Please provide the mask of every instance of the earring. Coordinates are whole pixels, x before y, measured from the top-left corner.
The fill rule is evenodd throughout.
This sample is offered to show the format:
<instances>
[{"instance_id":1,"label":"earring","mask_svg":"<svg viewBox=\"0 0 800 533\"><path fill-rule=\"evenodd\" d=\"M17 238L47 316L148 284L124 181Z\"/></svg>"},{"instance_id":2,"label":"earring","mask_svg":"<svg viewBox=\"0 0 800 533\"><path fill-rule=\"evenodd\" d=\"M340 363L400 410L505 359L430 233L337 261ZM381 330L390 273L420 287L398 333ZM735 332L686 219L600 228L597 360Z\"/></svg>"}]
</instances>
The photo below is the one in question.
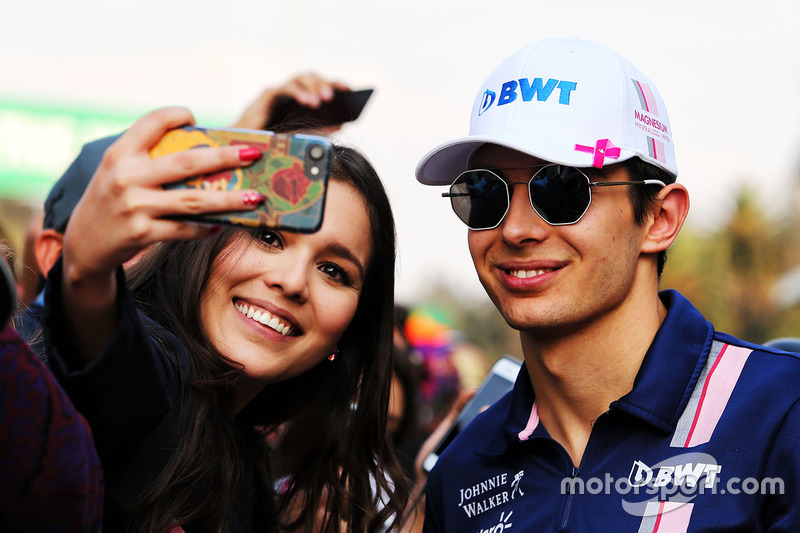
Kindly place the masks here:
<instances>
[{"instance_id":1,"label":"earring","mask_svg":"<svg viewBox=\"0 0 800 533\"><path fill-rule=\"evenodd\" d=\"M333 352L328 356L328 360L331 362L333 362L336 358L339 353L338 347L333 350Z\"/></svg>"}]
</instances>

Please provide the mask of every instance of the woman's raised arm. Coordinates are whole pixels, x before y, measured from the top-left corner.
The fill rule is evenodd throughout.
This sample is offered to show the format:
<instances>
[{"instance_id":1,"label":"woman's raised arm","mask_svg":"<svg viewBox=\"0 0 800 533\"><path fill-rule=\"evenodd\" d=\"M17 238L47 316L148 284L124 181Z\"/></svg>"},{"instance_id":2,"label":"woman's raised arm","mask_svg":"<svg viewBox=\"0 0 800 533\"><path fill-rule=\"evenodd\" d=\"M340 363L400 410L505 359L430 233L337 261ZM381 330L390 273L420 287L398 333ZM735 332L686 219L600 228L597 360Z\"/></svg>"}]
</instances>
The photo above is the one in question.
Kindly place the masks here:
<instances>
[{"instance_id":1,"label":"woman's raised arm","mask_svg":"<svg viewBox=\"0 0 800 533\"><path fill-rule=\"evenodd\" d=\"M116 307L116 269L142 250L159 241L201 239L215 232L220 228L165 218L171 215L180 215L242 210L256 207L260 196L254 191L218 191L183 189L163 190L162 184L227 168L247 166L260 156L260 151L245 147L196 148L152 159L148 152L168 130L195 122L191 112L185 108L172 107L156 110L142 117L107 149L97 170L71 217L65 233L63 257L63 313L72 334L72 340L83 363L88 363L97 355L116 329L118 322Z\"/></svg>"}]
</instances>

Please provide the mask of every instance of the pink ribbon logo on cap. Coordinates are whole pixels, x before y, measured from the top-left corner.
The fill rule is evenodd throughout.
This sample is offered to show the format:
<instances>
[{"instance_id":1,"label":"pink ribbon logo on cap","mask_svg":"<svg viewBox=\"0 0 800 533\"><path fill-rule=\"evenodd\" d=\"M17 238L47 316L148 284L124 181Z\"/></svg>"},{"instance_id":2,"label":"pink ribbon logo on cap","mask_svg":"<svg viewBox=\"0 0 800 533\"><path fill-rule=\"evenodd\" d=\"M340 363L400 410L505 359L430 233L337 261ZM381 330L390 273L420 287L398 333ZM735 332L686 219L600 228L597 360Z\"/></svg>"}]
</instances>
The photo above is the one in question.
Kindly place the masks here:
<instances>
[{"instance_id":1,"label":"pink ribbon logo on cap","mask_svg":"<svg viewBox=\"0 0 800 533\"><path fill-rule=\"evenodd\" d=\"M605 158L616 159L621 155L621 148L615 146L609 139L602 139L597 141L595 147L588 146L577 144L575 146L575 150L594 154L593 164L591 165L597 168L602 168L604 163Z\"/></svg>"}]
</instances>

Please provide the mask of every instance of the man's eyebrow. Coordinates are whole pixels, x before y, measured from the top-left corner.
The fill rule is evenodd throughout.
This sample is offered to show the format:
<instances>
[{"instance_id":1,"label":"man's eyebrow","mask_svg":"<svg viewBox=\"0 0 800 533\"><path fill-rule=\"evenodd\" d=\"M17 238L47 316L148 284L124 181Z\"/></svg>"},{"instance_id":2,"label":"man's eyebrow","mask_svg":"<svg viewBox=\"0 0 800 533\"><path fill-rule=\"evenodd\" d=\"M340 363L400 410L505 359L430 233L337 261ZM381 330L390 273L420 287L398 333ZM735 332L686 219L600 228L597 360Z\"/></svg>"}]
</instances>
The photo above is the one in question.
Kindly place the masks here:
<instances>
[{"instance_id":1,"label":"man's eyebrow","mask_svg":"<svg viewBox=\"0 0 800 533\"><path fill-rule=\"evenodd\" d=\"M544 163L546 164L534 165L515 166L511 167L486 167L487 170L506 170L527 169L542 168L546 166L551 166L555 164L551 163Z\"/></svg>"},{"instance_id":2,"label":"man's eyebrow","mask_svg":"<svg viewBox=\"0 0 800 533\"><path fill-rule=\"evenodd\" d=\"M525 169L540 169L549 166L562 166L575 168L591 178L592 177L606 178L608 177L604 169L593 167L580 167L568 165L561 165L557 163L544 163L546 164L505 167L484 166L480 167L476 166L469 170L482 170L499 171Z\"/></svg>"},{"instance_id":3,"label":"man's eyebrow","mask_svg":"<svg viewBox=\"0 0 800 533\"><path fill-rule=\"evenodd\" d=\"M359 272L360 277L363 281L365 275L364 270L364 266L354 254L346 247L340 244L333 244L327 248L332 253L353 263L356 267Z\"/></svg>"},{"instance_id":4,"label":"man's eyebrow","mask_svg":"<svg viewBox=\"0 0 800 533\"><path fill-rule=\"evenodd\" d=\"M546 164L505 167L483 166L472 164L469 166L475 167L468 170L477 170L484 169L482 170L500 171L505 170L528 169L532 169L541 168L552 165L552 163L546 163Z\"/></svg>"},{"instance_id":5,"label":"man's eyebrow","mask_svg":"<svg viewBox=\"0 0 800 533\"><path fill-rule=\"evenodd\" d=\"M603 168L591 167L580 167L579 170L584 173L587 177L592 178L594 177L599 178L609 178L606 172Z\"/></svg>"}]
</instances>

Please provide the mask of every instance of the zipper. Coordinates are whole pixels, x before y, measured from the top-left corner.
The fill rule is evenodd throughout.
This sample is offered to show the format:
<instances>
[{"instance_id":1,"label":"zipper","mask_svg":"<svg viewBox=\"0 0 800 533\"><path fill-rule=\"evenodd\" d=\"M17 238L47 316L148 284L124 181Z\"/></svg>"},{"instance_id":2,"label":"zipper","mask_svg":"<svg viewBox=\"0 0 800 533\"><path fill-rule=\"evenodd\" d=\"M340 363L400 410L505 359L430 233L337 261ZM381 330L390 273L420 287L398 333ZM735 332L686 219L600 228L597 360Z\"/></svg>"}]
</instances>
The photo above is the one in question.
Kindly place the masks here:
<instances>
[{"instance_id":1,"label":"zipper","mask_svg":"<svg viewBox=\"0 0 800 533\"><path fill-rule=\"evenodd\" d=\"M572 490L575 484L574 481L580 476L580 468L576 467L573 464L570 481L567 487L567 496L561 521L560 530L564 530L567 526L571 509L572 502L574 495L574 491Z\"/></svg>"},{"instance_id":2,"label":"zipper","mask_svg":"<svg viewBox=\"0 0 800 533\"><path fill-rule=\"evenodd\" d=\"M580 477L582 467L589 456L592 449L592 442L597 439L596 433L598 432L598 422L607 416L608 411L599 416L594 423L585 448L582 457L580 465L576 467L572 462L571 458L564 448L560 446L562 452L571 470L570 482L567 488L566 500L563 513L560 524L559 531L562 531L566 529L569 521L571 509L575 494L574 488L576 479Z\"/></svg>"}]
</instances>

